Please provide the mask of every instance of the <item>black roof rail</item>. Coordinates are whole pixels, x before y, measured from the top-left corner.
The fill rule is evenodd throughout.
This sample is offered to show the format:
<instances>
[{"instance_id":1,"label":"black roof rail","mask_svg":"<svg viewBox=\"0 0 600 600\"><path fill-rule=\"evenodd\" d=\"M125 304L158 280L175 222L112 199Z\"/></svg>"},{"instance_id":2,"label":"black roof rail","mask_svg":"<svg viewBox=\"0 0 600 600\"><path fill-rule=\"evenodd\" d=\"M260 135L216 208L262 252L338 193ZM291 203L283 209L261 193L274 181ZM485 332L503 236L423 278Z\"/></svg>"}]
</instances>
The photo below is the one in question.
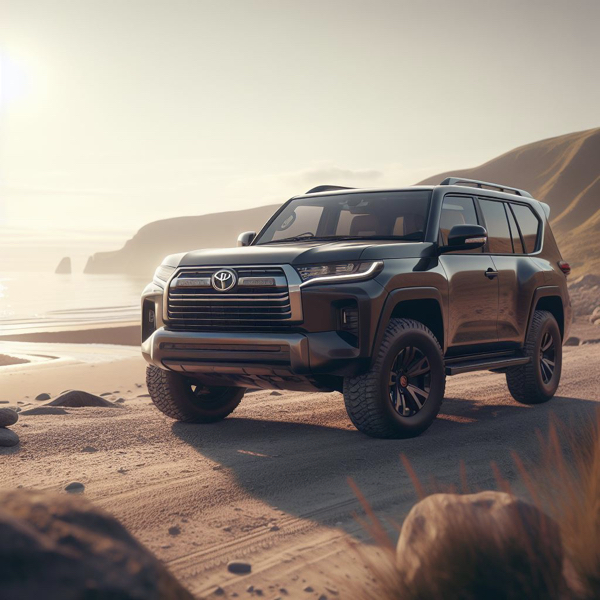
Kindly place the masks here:
<instances>
[{"instance_id":1,"label":"black roof rail","mask_svg":"<svg viewBox=\"0 0 600 600\"><path fill-rule=\"evenodd\" d=\"M309 190L304 194L309 194L322 192L339 190L350 189L357 189L355 188L341 186L329 185L320 185Z\"/></svg>"},{"instance_id":2,"label":"black roof rail","mask_svg":"<svg viewBox=\"0 0 600 600\"><path fill-rule=\"evenodd\" d=\"M469 184L473 184L477 187L483 189L483 185L489 188L497 189L498 191L510 193L524 197L533 198L529 192L520 189L483 181L478 180L453 177L448 177L441 182L440 185L459 185L467 183Z\"/></svg>"}]
</instances>

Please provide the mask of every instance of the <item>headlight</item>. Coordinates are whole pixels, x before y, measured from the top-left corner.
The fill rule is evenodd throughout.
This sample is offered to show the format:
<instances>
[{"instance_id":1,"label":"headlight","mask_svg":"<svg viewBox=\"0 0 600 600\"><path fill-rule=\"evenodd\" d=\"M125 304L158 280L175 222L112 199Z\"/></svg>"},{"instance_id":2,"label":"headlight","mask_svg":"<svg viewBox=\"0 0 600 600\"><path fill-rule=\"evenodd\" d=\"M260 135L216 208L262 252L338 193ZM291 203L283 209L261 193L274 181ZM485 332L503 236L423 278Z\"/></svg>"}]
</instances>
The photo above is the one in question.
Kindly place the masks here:
<instances>
[{"instance_id":1,"label":"headlight","mask_svg":"<svg viewBox=\"0 0 600 600\"><path fill-rule=\"evenodd\" d=\"M154 274L153 281L162 287L164 286L174 272L176 268L171 266L161 265L156 270Z\"/></svg>"},{"instance_id":2,"label":"headlight","mask_svg":"<svg viewBox=\"0 0 600 600\"><path fill-rule=\"evenodd\" d=\"M383 261L362 262L335 263L315 265L300 266L296 268L303 282L301 285L330 281L334 282L339 281L362 279L367 279L374 276L380 272L383 267Z\"/></svg>"}]
</instances>

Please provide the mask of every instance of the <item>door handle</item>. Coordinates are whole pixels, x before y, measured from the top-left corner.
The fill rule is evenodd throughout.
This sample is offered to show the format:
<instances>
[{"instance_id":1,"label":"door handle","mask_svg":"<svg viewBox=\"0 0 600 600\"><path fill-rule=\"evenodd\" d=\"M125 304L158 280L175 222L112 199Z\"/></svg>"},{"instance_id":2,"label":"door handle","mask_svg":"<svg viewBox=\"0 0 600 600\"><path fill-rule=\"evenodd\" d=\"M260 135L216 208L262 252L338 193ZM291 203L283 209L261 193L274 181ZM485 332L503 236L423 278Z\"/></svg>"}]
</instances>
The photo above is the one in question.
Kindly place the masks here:
<instances>
[{"instance_id":1,"label":"door handle","mask_svg":"<svg viewBox=\"0 0 600 600\"><path fill-rule=\"evenodd\" d=\"M498 276L498 271L491 269L493 268L488 268L484 273L485 276L490 279L493 279Z\"/></svg>"}]
</instances>

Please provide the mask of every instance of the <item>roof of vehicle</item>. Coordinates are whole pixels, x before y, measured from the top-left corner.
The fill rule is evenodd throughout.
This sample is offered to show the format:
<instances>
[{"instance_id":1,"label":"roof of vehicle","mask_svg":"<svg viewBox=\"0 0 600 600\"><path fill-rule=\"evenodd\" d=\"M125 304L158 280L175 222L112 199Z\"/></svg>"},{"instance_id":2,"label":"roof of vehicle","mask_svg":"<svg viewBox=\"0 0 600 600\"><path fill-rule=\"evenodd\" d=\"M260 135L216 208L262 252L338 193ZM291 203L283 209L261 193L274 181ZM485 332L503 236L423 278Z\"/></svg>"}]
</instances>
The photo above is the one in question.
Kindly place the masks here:
<instances>
[{"instance_id":1,"label":"roof of vehicle","mask_svg":"<svg viewBox=\"0 0 600 600\"><path fill-rule=\"evenodd\" d=\"M491 195L507 200L517 201L532 204L540 205L549 219L550 207L545 203L534 199L529 192L509 186L482 181L455 177L448 177L438 185L394 187L382 188L354 188L330 185L323 185L312 188L305 193L297 195L293 198L374 192L411 191L417 190L430 191L441 188L448 192L464 193L468 190L479 195Z\"/></svg>"}]
</instances>

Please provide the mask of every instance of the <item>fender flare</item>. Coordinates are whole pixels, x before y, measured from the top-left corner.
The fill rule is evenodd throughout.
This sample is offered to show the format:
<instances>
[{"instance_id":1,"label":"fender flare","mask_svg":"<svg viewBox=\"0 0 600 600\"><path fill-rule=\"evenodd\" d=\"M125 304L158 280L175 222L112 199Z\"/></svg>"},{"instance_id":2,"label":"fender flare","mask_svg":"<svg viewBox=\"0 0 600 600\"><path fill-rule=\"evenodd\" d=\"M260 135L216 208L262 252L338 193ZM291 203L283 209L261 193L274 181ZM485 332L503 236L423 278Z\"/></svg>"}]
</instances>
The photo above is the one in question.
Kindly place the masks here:
<instances>
[{"instance_id":1,"label":"fender flare","mask_svg":"<svg viewBox=\"0 0 600 600\"><path fill-rule=\"evenodd\" d=\"M563 305L563 315L564 313L564 304L560 289L558 286L542 286L535 289L530 306L524 341L525 344L531 323L536 306L541 298L546 297L558 297ZM563 335L564 337L564 330Z\"/></svg>"},{"instance_id":2,"label":"fender flare","mask_svg":"<svg viewBox=\"0 0 600 600\"><path fill-rule=\"evenodd\" d=\"M443 351L445 352L446 348L447 332L447 308L442 296L440 290L434 287L410 287L408 288L401 288L394 290L388 295L380 315L371 350L371 362L376 354L376 350L381 343L388 323L394 310L399 303L410 300L434 299L439 305L442 318L444 333Z\"/></svg>"}]
</instances>

